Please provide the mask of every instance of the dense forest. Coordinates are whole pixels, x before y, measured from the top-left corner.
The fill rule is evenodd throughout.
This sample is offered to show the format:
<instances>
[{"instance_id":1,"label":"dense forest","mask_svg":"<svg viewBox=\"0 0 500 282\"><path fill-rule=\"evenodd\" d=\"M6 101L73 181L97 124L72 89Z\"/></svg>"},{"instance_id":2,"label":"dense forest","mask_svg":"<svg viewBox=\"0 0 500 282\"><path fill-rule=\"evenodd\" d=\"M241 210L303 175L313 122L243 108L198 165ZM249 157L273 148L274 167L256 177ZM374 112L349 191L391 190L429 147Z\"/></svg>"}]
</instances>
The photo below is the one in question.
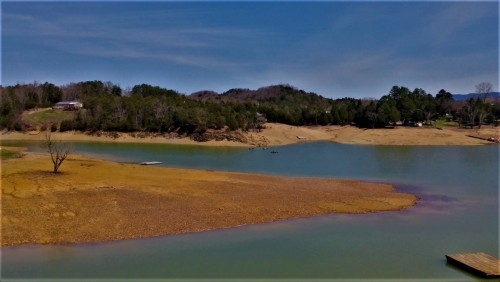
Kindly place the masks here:
<instances>
[{"instance_id":1,"label":"dense forest","mask_svg":"<svg viewBox=\"0 0 500 282\"><path fill-rule=\"evenodd\" d=\"M279 85L264 87L256 90L244 89L232 89L222 93L202 91L187 95L182 94L176 91L146 84L137 85L125 90L112 82L86 81L61 86L57 86L49 82L0 87L0 128L21 131L32 130L31 125L23 120L22 115L25 110L52 107L56 102L77 100L83 103L83 109L75 110L72 118L44 126L60 131L75 130L90 132L104 131L133 132L137 131L164 133L175 132L185 134L202 133L209 129L245 130L259 130L265 122L275 122L293 125L339 125L350 124L365 128L388 127L398 124L408 125L418 121L428 125L438 118L457 121L459 126L474 127L500 120L500 102L487 97L492 88L490 83L482 83L475 87L480 96L463 101L454 101L453 95L444 89L433 95L419 88L412 90L402 86L394 86L381 99L356 99L352 98L332 99L323 97L317 94L300 90L288 85Z\"/></svg>"}]
</instances>

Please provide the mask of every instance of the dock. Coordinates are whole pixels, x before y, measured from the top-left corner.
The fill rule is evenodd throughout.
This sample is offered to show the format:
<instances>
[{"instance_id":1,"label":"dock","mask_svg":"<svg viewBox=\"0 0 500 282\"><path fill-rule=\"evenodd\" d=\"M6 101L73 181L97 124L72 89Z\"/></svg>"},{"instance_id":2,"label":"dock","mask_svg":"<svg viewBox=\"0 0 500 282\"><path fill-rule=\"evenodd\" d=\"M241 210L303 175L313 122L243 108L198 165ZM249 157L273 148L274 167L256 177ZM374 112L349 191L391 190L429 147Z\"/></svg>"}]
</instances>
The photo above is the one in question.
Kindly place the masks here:
<instances>
[{"instance_id":1,"label":"dock","mask_svg":"<svg viewBox=\"0 0 500 282\"><path fill-rule=\"evenodd\" d=\"M500 139L499 138L489 137L484 137L473 135L465 135L468 137L479 139L491 142L500 143Z\"/></svg>"},{"instance_id":2,"label":"dock","mask_svg":"<svg viewBox=\"0 0 500 282\"><path fill-rule=\"evenodd\" d=\"M448 262L462 268L474 273L485 278L495 278L500 277L500 260L492 256L482 252L476 253L469 253L455 254L445 255Z\"/></svg>"},{"instance_id":3,"label":"dock","mask_svg":"<svg viewBox=\"0 0 500 282\"><path fill-rule=\"evenodd\" d=\"M154 161L151 161L147 162L143 162L139 163L142 165L155 165L160 164L163 162Z\"/></svg>"}]
</instances>

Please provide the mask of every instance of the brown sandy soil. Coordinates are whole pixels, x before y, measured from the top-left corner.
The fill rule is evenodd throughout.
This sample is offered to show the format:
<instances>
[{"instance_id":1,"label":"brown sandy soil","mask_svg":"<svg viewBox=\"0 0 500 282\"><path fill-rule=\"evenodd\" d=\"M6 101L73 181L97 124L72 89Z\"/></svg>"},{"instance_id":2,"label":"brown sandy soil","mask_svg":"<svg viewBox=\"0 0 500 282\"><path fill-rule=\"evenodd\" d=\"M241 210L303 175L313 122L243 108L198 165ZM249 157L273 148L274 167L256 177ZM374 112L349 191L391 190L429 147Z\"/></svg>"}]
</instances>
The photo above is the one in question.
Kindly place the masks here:
<instances>
[{"instance_id":1,"label":"brown sandy soil","mask_svg":"<svg viewBox=\"0 0 500 282\"><path fill-rule=\"evenodd\" d=\"M247 224L260 223L334 213L362 213L399 210L416 204L417 196L395 192L393 186L355 181L314 178L297 178L210 171L167 168L109 162L72 155L62 164L60 174L51 173L51 162L48 155L29 153L22 158L2 160L1 246L25 244L51 244L93 242L157 236L232 227Z\"/></svg>"},{"instance_id":2,"label":"brown sandy soil","mask_svg":"<svg viewBox=\"0 0 500 282\"><path fill-rule=\"evenodd\" d=\"M454 127L445 127L441 129L430 127L398 127L391 129L364 129L348 126L346 127L324 127L319 130L324 130L332 134L332 141L340 143L349 144L378 145L458 145L462 146L471 145L478 145L491 144L492 142L476 138L472 138L467 135L471 135L484 138L500 138L500 128L490 126L486 126L481 129L462 129Z\"/></svg>"},{"instance_id":3,"label":"brown sandy soil","mask_svg":"<svg viewBox=\"0 0 500 282\"><path fill-rule=\"evenodd\" d=\"M393 129L363 129L351 126L325 126L301 127L272 123L267 123L265 129L260 132L254 132L242 133L248 141L244 143L225 140L220 141L197 142L187 138L167 138L159 136L155 137L151 136L143 138L122 134L117 138L92 136L77 132L53 133L53 137L57 140L112 142L183 144L192 145L219 146L275 146L299 143L303 142L328 141L347 144L380 145L477 145L492 144L488 141L469 137L470 135L487 138L500 138L500 128L491 126L484 126L480 129L462 129L455 127L443 127L442 129L422 127L397 127ZM2 140L43 140L45 134L38 132L21 133L17 132L3 132L0 136Z\"/></svg>"},{"instance_id":4,"label":"brown sandy soil","mask_svg":"<svg viewBox=\"0 0 500 282\"><path fill-rule=\"evenodd\" d=\"M187 138L168 138L160 136L134 137L126 133L119 133L119 137L115 138L103 135L99 136L86 134L81 132L74 131L62 132L64 133L56 132L51 132L53 140L70 141L108 142L121 143L157 143L170 144L193 145L218 146L228 146L249 147L253 145L223 140L225 141L218 141L198 142L186 137ZM45 136L44 132L36 131L31 131L26 133L9 131L0 132L0 140L29 140L40 141L44 140Z\"/></svg>"},{"instance_id":5,"label":"brown sandy soil","mask_svg":"<svg viewBox=\"0 0 500 282\"><path fill-rule=\"evenodd\" d=\"M500 138L500 128L491 126L483 126L480 130L476 129L462 129L454 127L445 127L440 129L432 127L398 127L390 129L364 129L351 126L329 126L297 127L280 124L266 124L266 129L260 134L270 141L269 145L281 145L312 141L329 141L346 144L379 145L478 145L491 144L492 142L467 136L470 135L487 138L492 137L498 139ZM297 136L303 137L301 140Z\"/></svg>"}]
</instances>

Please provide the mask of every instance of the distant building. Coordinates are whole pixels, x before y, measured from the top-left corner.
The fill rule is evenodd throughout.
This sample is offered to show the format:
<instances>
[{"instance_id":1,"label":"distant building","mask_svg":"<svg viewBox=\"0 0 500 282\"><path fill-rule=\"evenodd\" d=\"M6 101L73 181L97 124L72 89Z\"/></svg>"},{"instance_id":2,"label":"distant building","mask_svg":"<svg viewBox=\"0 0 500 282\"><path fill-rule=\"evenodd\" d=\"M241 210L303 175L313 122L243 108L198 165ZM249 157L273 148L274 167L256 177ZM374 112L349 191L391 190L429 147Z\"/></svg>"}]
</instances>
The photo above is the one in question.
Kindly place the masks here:
<instances>
[{"instance_id":1,"label":"distant building","mask_svg":"<svg viewBox=\"0 0 500 282\"><path fill-rule=\"evenodd\" d=\"M56 109L71 110L75 110L83 108L83 104L81 102L75 101L62 101L57 103L51 108Z\"/></svg>"}]
</instances>

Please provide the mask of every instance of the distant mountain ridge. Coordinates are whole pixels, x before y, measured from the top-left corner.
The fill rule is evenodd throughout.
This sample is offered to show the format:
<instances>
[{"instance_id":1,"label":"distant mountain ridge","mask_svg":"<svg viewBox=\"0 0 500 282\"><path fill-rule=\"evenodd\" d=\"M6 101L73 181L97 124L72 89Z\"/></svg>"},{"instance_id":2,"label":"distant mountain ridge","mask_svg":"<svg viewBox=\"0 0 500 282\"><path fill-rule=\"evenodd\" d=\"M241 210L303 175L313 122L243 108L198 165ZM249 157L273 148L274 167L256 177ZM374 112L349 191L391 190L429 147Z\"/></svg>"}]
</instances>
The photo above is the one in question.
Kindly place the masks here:
<instances>
[{"instance_id":1,"label":"distant mountain ridge","mask_svg":"<svg viewBox=\"0 0 500 282\"><path fill-rule=\"evenodd\" d=\"M216 101L233 102L256 101L267 101L282 97L283 95L299 97L304 98L304 97L317 98L324 100L335 100L335 98L327 98L312 92L307 92L289 85L273 85L264 87L254 90L243 88L234 88L222 93L207 90L195 92L187 96L193 99L203 101ZM470 93L468 94L452 94L455 101L465 101L471 98L481 98L485 94ZM487 94L487 98L496 100L500 99L500 92L491 92Z\"/></svg>"},{"instance_id":2,"label":"distant mountain ridge","mask_svg":"<svg viewBox=\"0 0 500 282\"><path fill-rule=\"evenodd\" d=\"M288 85L279 84L281 85L272 85L254 90L243 88L234 88L220 94L213 91L199 91L189 95L190 98L202 101L213 101L234 102L257 101L280 101L288 99L288 100L293 99L302 102L320 101L327 102L334 100L331 98L327 98L312 92L307 92Z\"/></svg>"},{"instance_id":3,"label":"distant mountain ridge","mask_svg":"<svg viewBox=\"0 0 500 282\"><path fill-rule=\"evenodd\" d=\"M453 94L453 99L456 101L463 101L472 98L477 99L475 98L480 98L485 94L470 93L468 94ZM500 92L491 92L487 94L487 98L500 99Z\"/></svg>"}]
</instances>

